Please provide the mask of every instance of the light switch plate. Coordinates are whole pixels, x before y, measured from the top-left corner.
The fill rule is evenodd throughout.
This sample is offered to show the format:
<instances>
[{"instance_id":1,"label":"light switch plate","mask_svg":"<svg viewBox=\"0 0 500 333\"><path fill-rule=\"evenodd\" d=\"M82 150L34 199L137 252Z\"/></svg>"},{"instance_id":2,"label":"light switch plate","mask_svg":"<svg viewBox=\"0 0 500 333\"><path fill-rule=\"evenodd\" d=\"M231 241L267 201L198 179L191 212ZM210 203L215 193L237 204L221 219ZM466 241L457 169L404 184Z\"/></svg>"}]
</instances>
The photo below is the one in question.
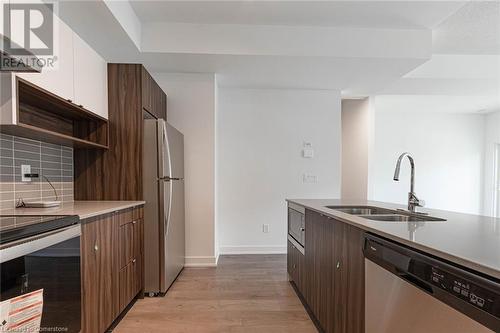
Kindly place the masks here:
<instances>
[{"instance_id":1,"label":"light switch plate","mask_svg":"<svg viewBox=\"0 0 500 333\"><path fill-rule=\"evenodd\" d=\"M25 177L24 175L26 174L30 174L31 172L31 166L29 165L21 165L21 181L24 182L30 182L33 180L29 177Z\"/></svg>"},{"instance_id":2,"label":"light switch plate","mask_svg":"<svg viewBox=\"0 0 500 333\"><path fill-rule=\"evenodd\" d=\"M313 158L314 156L314 150L311 148L307 148L303 149L303 157L306 158Z\"/></svg>"},{"instance_id":3,"label":"light switch plate","mask_svg":"<svg viewBox=\"0 0 500 333\"><path fill-rule=\"evenodd\" d=\"M262 228L263 233L269 233L269 224L264 224L263 223Z\"/></svg>"},{"instance_id":4,"label":"light switch plate","mask_svg":"<svg viewBox=\"0 0 500 333\"><path fill-rule=\"evenodd\" d=\"M311 142L303 142L303 147L302 154L303 158L313 158L314 156L314 150Z\"/></svg>"}]
</instances>

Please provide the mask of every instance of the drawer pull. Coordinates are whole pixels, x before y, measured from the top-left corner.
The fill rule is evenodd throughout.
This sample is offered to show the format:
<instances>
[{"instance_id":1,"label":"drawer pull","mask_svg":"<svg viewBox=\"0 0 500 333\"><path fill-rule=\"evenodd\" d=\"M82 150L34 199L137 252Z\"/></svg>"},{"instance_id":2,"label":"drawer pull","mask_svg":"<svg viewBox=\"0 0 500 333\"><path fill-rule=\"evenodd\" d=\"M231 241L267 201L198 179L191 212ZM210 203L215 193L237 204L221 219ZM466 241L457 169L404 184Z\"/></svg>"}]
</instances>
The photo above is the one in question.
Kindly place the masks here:
<instances>
[{"instance_id":1,"label":"drawer pull","mask_svg":"<svg viewBox=\"0 0 500 333\"><path fill-rule=\"evenodd\" d=\"M137 221L133 220L135 221L132 221L132 224L136 224Z\"/></svg>"},{"instance_id":2,"label":"drawer pull","mask_svg":"<svg viewBox=\"0 0 500 333\"><path fill-rule=\"evenodd\" d=\"M97 251L99 250L99 248L97 244L94 245L94 250Z\"/></svg>"},{"instance_id":3,"label":"drawer pull","mask_svg":"<svg viewBox=\"0 0 500 333\"><path fill-rule=\"evenodd\" d=\"M132 263L135 263L136 261L135 257L132 261Z\"/></svg>"}]
</instances>

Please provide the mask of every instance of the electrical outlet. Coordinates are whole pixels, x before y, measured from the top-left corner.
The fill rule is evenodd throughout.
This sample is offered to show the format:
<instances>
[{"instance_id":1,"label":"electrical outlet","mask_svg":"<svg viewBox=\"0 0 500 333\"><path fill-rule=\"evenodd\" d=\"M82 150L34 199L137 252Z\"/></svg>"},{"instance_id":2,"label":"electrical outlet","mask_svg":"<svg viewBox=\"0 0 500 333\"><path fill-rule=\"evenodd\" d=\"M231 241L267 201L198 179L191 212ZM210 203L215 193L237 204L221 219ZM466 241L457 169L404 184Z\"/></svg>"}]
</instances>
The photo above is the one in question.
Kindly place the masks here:
<instances>
[{"instance_id":1,"label":"electrical outlet","mask_svg":"<svg viewBox=\"0 0 500 333\"><path fill-rule=\"evenodd\" d=\"M262 227L262 232L265 233L269 233L269 224L263 224Z\"/></svg>"},{"instance_id":2,"label":"electrical outlet","mask_svg":"<svg viewBox=\"0 0 500 333\"><path fill-rule=\"evenodd\" d=\"M33 180L29 177L25 177L24 175L26 174L30 174L31 172L31 166L29 165L21 165L21 181L24 182L30 182Z\"/></svg>"},{"instance_id":3,"label":"electrical outlet","mask_svg":"<svg viewBox=\"0 0 500 333\"><path fill-rule=\"evenodd\" d=\"M304 173L303 176L303 183L317 183L318 181L318 177L316 175L312 174Z\"/></svg>"}]
</instances>

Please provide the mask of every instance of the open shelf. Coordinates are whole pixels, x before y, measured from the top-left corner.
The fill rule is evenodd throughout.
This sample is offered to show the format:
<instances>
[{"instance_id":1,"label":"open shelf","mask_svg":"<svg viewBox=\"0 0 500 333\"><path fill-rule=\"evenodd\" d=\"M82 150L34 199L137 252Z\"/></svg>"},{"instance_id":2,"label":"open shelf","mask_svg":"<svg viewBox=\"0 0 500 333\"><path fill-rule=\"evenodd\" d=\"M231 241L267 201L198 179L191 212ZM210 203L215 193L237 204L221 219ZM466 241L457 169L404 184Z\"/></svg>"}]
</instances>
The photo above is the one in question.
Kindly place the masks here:
<instances>
[{"instance_id":1,"label":"open shelf","mask_svg":"<svg viewBox=\"0 0 500 333\"><path fill-rule=\"evenodd\" d=\"M52 143L81 148L87 148L108 149L109 124L107 120L71 102L53 94L37 86L20 78L16 78L17 92L17 125L2 126L2 132Z\"/></svg>"}]
</instances>

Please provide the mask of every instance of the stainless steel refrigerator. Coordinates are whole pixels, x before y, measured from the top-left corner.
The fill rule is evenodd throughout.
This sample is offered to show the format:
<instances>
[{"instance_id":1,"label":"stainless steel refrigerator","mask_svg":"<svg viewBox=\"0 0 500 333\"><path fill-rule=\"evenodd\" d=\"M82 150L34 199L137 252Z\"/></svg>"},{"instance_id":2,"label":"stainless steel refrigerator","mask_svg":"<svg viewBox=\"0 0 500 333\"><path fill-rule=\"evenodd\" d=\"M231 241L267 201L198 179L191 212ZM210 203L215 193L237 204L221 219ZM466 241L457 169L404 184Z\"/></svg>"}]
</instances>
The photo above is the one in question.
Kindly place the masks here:
<instances>
[{"instance_id":1,"label":"stainless steel refrigerator","mask_svg":"<svg viewBox=\"0 0 500 333\"><path fill-rule=\"evenodd\" d=\"M182 133L161 119L145 119L144 136L144 159L143 190L146 203L144 212L145 292L150 295L164 294L169 288L184 267L185 257L185 219L184 196L184 138Z\"/></svg>"}]
</instances>

